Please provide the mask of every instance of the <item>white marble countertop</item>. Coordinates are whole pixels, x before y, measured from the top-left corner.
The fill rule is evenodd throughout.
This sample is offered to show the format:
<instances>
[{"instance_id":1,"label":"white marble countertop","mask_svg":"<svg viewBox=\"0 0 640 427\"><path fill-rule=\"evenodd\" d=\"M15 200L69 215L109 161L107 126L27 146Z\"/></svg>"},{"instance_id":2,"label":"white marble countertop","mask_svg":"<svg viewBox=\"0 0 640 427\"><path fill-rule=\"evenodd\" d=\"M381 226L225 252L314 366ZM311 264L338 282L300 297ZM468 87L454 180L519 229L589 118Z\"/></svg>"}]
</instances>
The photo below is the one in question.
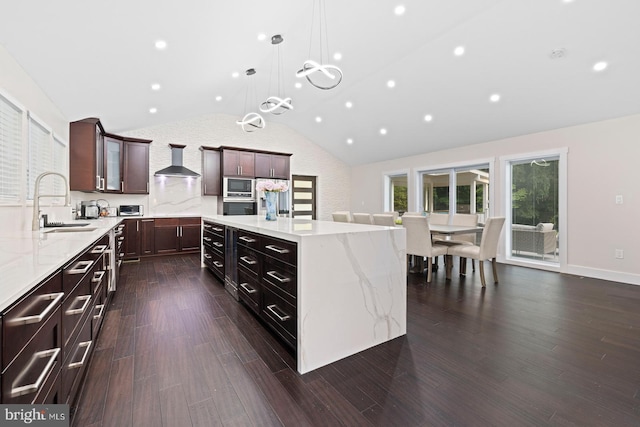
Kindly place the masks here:
<instances>
[{"instance_id":1,"label":"white marble countertop","mask_svg":"<svg viewBox=\"0 0 640 427\"><path fill-rule=\"evenodd\" d=\"M38 231L24 231L0 229L0 312L6 308L31 289L56 271L115 226L122 221L123 217L104 217L99 219L89 220L65 221L69 223L88 223L87 228L92 228L92 231L76 232L50 232L51 228L45 228Z\"/></svg>"},{"instance_id":2,"label":"white marble countertop","mask_svg":"<svg viewBox=\"0 0 640 427\"><path fill-rule=\"evenodd\" d=\"M268 221L261 215L237 215L233 216L213 215L202 215L203 220L209 220L224 225L235 227L254 232L291 241L299 242L306 237L368 232L372 232L391 229L395 229L395 227L389 227L373 225L327 221L295 219L283 217L278 217L277 221Z\"/></svg>"}]
</instances>

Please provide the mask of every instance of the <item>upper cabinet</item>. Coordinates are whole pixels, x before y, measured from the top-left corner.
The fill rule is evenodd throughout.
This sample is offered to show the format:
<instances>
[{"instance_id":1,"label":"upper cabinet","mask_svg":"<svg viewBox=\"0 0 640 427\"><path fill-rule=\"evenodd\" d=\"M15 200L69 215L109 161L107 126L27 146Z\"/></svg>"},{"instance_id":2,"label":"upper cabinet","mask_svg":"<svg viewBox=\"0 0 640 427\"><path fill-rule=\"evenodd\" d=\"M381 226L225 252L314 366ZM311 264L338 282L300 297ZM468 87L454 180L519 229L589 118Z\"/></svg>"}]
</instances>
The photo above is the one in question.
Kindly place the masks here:
<instances>
[{"instance_id":1,"label":"upper cabinet","mask_svg":"<svg viewBox=\"0 0 640 427\"><path fill-rule=\"evenodd\" d=\"M285 154L255 153L255 178L266 178L289 179L290 173L290 155Z\"/></svg>"},{"instance_id":2,"label":"upper cabinet","mask_svg":"<svg viewBox=\"0 0 640 427\"><path fill-rule=\"evenodd\" d=\"M90 192L97 191L102 192L132 194L148 194L149 168L149 144L151 140L124 137L105 132L99 120L94 117L70 123L70 168L69 172L70 190Z\"/></svg>"},{"instance_id":3,"label":"upper cabinet","mask_svg":"<svg viewBox=\"0 0 640 427\"><path fill-rule=\"evenodd\" d=\"M221 193L220 150L217 148L201 146L202 156L202 194L206 196L219 196Z\"/></svg>"},{"instance_id":4,"label":"upper cabinet","mask_svg":"<svg viewBox=\"0 0 640 427\"><path fill-rule=\"evenodd\" d=\"M232 176L255 177L255 153L252 151L244 151L222 148L222 162L223 176Z\"/></svg>"}]
</instances>

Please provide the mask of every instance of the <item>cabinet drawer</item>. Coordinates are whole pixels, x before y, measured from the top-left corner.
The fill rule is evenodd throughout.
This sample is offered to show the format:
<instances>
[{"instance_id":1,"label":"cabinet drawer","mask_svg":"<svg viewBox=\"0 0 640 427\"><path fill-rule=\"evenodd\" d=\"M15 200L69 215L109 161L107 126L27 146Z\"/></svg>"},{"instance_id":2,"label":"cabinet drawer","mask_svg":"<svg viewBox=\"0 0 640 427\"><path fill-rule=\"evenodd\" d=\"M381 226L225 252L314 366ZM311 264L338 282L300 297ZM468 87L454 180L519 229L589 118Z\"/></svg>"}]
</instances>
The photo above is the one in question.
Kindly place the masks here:
<instances>
[{"instance_id":1,"label":"cabinet drawer","mask_svg":"<svg viewBox=\"0 0 640 427\"><path fill-rule=\"evenodd\" d=\"M224 237L218 235L204 229L203 234L203 244L219 252L222 254L224 250Z\"/></svg>"},{"instance_id":2,"label":"cabinet drawer","mask_svg":"<svg viewBox=\"0 0 640 427\"><path fill-rule=\"evenodd\" d=\"M61 403L69 403L75 394L78 384L87 366L93 345L91 329L91 315L83 319L84 323L72 345L69 346L69 350L61 369L61 383L62 399Z\"/></svg>"},{"instance_id":3,"label":"cabinet drawer","mask_svg":"<svg viewBox=\"0 0 640 427\"><path fill-rule=\"evenodd\" d=\"M69 295L79 283L92 273L91 272L97 264L96 260L88 259L86 253L85 253L73 261L63 268L63 291L65 295Z\"/></svg>"},{"instance_id":4,"label":"cabinet drawer","mask_svg":"<svg viewBox=\"0 0 640 427\"><path fill-rule=\"evenodd\" d=\"M180 225L200 225L201 223L201 218L199 217L181 217L183 218L179 218L179 221Z\"/></svg>"},{"instance_id":5,"label":"cabinet drawer","mask_svg":"<svg viewBox=\"0 0 640 427\"><path fill-rule=\"evenodd\" d=\"M262 317L285 342L294 349L296 348L297 327L296 312L295 306L289 303L266 287L262 291L263 302Z\"/></svg>"},{"instance_id":6,"label":"cabinet drawer","mask_svg":"<svg viewBox=\"0 0 640 427\"><path fill-rule=\"evenodd\" d=\"M218 253L207 247L204 247L204 252L203 256L205 264L217 275L220 280L224 281L224 273L225 275L224 266L224 258Z\"/></svg>"},{"instance_id":7,"label":"cabinet drawer","mask_svg":"<svg viewBox=\"0 0 640 427\"><path fill-rule=\"evenodd\" d=\"M64 297L62 290L62 275L59 271L39 286L15 305L4 313L2 325L3 340L2 357L2 371L12 361L50 316L60 305Z\"/></svg>"},{"instance_id":8,"label":"cabinet drawer","mask_svg":"<svg viewBox=\"0 0 640 427\"><path fill-rule=\"evenodd\" d=\"M96 260L102 256L107 250L109 246L109 237L110 236L106 235L97 241L85 252L86 256L82 258Z\"/></svg>"},{"instance_id":9,"label":"cabinet drawer","mask_svg":"<svg viewBox=\"0 0 640 427\"><path fill-rule=\"evenodd\" d=\"M238 269L238 293L241 300L258 315L260 314L259 309L261 298L261 287L256 279L256 277L250 273L245 271L242 269Z\"/></svg>"},{"instance_id":10,"label":"cabinet drawer","mask_svg":"<svg viewBox=\"0 0 640 427\"><path fill-rule=\"evenodd\" d=\"M260 240L261 236L258 235L251 232L239 229L237 233L237 242L238 246L242 245L243 246L259 250L260 248Z\"/></svg>"},{"instance_id":11,"label":"cabinet drawer","mask_svg":"<svg viewBox=\"0 0 640 427\"><path fill-rule=\"evenodd\" d=\"M176 226L180 225L180 218L156 218L155 221L155 225L156 227L171 226Z\"/></svg>"},{"instance_id":12,"label":"cabinet drawer","mask_svg":"<svg viewBox=\"0 0 640 427\"><path fill-rule=\"evenodd\" d=\"M2 376L2 403L7 404L28 404L36 402L38 397L47 386L57 376L62 358L61 349L60 322L60 308L58 307L44 323L42 327L33 337L25 347L7 367Z\"/></svg>"},{"instance_id":13,"label":"cabinet drawer","mask_svg":"<svg viewBox=\"0 0 640 427\"><path fill-rule=\"evenodd\" d=\"M294 242L287 241L267 236L262 236L261 244L262 242L261 251L267 255L288 263L293 265L297 265L297 244Z\"/></svg>"},{"instance_id":14,"label":"cabinet drawer","mask_svg":"<svg viewBox=\"0 0 640 427\"><path fill-rule=\"evenodd\" d=\"M91 330L92 340L96 338L101 326L103 320L106 313L106 293L103 291L106 289L106 285L102 285L98 292L94 294L94 303L92 306L91 322L92 324Z\"/></svg>"},{"instance_id":15,"label":"cabinet drawer","mask_svg":"<svg viewBox=\"0 0 640 427\"><path fill-rule=\"evenodd\" d=\"M224 226L219 224L208 222L204 222L203 225L204 230L208 231L215 234L222 236L224 239Z\"/></svg>"},{"instance_id":16,"label":"cabinet drawer","mask_svg":"<svg viewBox=\"0 0 640 427\"><path fill-rule=\"evenodd\" d=\"M277 293L282 293L282 297L289 299L294 305L297 294L297 269L290 265L276 259L269 257L264 257L264 263L262 271L262 276L263 282L272 286Z\"/></svg>"},{"instance_id":17,"label":"cabinet drawer","mask_svg":"<svg viewBox=\"0 0 640 427\"><path fill-rule=\"evenodd\" d=\"M259 275L260 265L260 255L255 251L244 246L238 245L237 248L237 264L239 268L245 269L253 274L257 277Z\"/></svg>"},{"instance_id":18,"label":"cabinet drawer","mask_svg":"<svg viewBox=\"0 0 640 427\"><path fill-rule=\"evenodd\" d=\"M64 345L63 350L63 357L67 357L67 345L73 342L74 331L77 335L77 330L80 320L84 318L85 313L91 310L93 299L93 295L91 283L92 275L86 275L84 279L76 287L65 299L62 306L62 341Z\"/></svg>"}]
</instances>

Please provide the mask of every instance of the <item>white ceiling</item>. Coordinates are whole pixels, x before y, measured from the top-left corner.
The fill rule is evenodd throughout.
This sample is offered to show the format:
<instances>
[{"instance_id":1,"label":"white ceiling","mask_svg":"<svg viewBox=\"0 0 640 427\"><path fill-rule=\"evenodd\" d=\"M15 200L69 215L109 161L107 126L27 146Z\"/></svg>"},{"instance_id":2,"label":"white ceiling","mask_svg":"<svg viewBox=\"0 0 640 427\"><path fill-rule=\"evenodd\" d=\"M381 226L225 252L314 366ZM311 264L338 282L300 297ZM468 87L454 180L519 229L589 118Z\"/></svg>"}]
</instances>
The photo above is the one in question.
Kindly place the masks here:
<instances>
[{"instance_id":1,"label":"white ceiling","mask_svg":"<svg viewBox=\"0 0 640 427\"><path fill-rule=\"evenodd\" d=\"M243 116L247 86L255 87L257 104L275 91L277 70L271 67L277 50L270 43L271 35L282 34L284 94L293 98L294 110L280 116L265 115L267 122L276 121L288 125L349 164L360 164L456 147L631 114L640 113L640 24L640 0L408 0L388 1L354 0L324 0L329 53L342 52L342 60L324 59L342 68L345 80L333 90L321 91L294 75L308 57L321 60L317 32L311 32L313 0L181 0L119 0L3 1L0 17L0 42L71 121L91 116L100 117L108 131L116 133L211 113L224 113ZM598 73L591 69L597 61L608 61L608 68ZM566 50L563 59L551 59L550 52L561 47ZM168 46L163 52L153 47L157 39L167 40ZM393 9L400 3L407 8L403 16L396 16ZM249 81L243 71L253 67L258 71ZM458 58L453 49L462 44L467 52ZM493 92L502 95L498 104L488 101ZM155 81L163 86L159 92L150 90ZM386 88L390 78L397 82L394 89ZM267 41L257 41L258 33L267 34ZM434 116L430 123L423 121L426 114ZM152 106L159 110L155 115L148 112ZM379 128L387 128L387 135L380 135ZM303 83L300 89L293 88L296 81ZM346 100L353 103L351 110L345 107ZM235 70L241 77L230 77Z\"/></svg>"}]
</instances>

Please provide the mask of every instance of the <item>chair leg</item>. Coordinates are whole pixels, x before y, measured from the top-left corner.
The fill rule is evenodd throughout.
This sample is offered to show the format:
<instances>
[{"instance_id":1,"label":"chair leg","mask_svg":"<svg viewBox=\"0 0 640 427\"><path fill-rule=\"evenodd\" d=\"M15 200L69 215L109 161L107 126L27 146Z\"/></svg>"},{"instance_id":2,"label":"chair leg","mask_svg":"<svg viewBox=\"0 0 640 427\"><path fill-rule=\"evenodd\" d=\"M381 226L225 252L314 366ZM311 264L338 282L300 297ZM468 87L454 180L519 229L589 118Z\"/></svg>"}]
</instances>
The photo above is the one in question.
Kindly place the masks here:
<instances>
[{"instance_id":1,"label":"chair leg","mask_svg":"<svg viewBox=\"0 0 640 427\"><path fill-rule=\"evenodd\" d=\"M475 259L472 259L472 271L474 272L476 271L475 266Z\"/></svg>"},{"instance_id":2,"label":"chair leg","mask_svg":"<svg viewBox=\"0 0 640 427\"><path fill-rule=\"evenodd\" d=\"M426 281L427 283L431 283L432 279L432 259L431 257L427 257L427 272Z\"/></svg>"},{"instance_id":3,"label":"chair leg","mask_svg":"<svg viewBox=\"0 0 640 427\"><path fill-rule=\"evenodd\" d=\"M498 284L497 265L496 259L495 256L492 260L492 267L494 280L495 284Z\"/></svg>"},{"instance_id":4,"label":"chair leg","mask_svg":"<svg viewBox=\"0 0 640 427\"><path fill-rule=\"evenodd\" d=\"M479 261L479 268L480 272L481 282L482 287L486 287L486 284L484 272L484 261L480 260Z\"/></svg>"},{"instance_id":5,"label":"chair leg","mask_svg":"<svg viewBox=\"0 0 640 427\"><path fill-rule=\"evenodd\" d=\"M466 271L467 259L463 257L460 257L460 275L462 276L466 275Z\"/></svg>"}]
</instances>

